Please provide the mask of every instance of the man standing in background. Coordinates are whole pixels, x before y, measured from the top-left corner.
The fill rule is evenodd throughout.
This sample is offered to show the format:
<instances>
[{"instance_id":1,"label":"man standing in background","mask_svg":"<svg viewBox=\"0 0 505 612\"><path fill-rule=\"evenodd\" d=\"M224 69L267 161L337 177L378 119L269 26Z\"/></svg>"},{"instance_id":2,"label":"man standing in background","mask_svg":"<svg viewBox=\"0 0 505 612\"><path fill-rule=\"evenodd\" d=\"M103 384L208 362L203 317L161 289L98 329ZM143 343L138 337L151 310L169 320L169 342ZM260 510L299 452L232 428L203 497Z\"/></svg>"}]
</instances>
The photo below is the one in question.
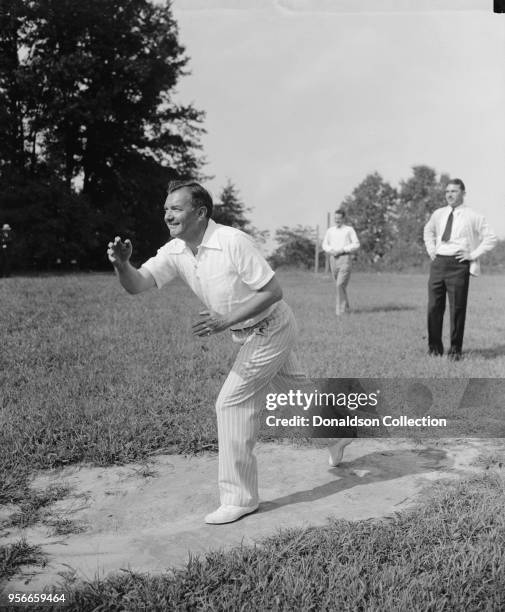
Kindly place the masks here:
<instances>
[{"instance_id":1,"label":"man standing in background","mask_svg":"<svg viewBox=\"0 0 505 612\"><path fill-rule=\"evenodd\" d=\"M358 238L354 229L350 226L344 224L345 212L337 209L335 212L335 226L330 227L326 232L322 245L323 250L330 254L330 268L336 283L336 315L339 316L345 313L349 312L349 304L346 289L350 279L351 271L351 254L356 251L360 246Z\"/></svg>"},{"instance_id":2,"label":"man standing in background","mask_svg":"<svg viewBox=\"0 0 505 612\"><path fill-rule=\"evenodd\" d=\"M0 277L6 277L10 276L10 252L12 239L11 234L11 229L10 225L6 223L2 227L0 234Z\"/></svg>"},{"instance_id":3,"label":"man standing in background","mask_svg":"<svg viewBox=\"0 0 505 612\"><path fill-rule=\"evenodd\" d=\"M470 274L477 277L480 272L479 257L496 246L497 239L483 216L477 213L464 204L465 186L461 179L453 179L448 182L445 193L447 205L434 211L424 229L424 240L428 254L432 260L428 285L428 333L429 355L443 355L442 331L447 292L449 298L450 316L450 349L447 356L455 361L461 359Z\"/></svg>"}]
</instances>

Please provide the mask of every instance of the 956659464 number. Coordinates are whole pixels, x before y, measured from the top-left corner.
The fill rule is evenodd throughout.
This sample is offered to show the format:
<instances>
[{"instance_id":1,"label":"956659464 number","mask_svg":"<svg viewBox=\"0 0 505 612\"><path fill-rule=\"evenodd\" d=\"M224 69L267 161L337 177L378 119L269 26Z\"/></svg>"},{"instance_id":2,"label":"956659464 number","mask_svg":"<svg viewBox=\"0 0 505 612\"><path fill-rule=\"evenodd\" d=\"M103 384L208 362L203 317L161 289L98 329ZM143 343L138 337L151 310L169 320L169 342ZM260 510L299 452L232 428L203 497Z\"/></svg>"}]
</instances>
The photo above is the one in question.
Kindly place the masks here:
<instances>
[{"instance_id":1,"label":"956659464 number","mask_svg":"<svg viewBox=\"0 0 505 612\"><path fill-rule=\"evenodd\" d=\"M19 604L40 603L61 603L65 602L65 594L63 593L7 593L7 601L12 604L21 603Z\"/></svg>"}]
</instances>

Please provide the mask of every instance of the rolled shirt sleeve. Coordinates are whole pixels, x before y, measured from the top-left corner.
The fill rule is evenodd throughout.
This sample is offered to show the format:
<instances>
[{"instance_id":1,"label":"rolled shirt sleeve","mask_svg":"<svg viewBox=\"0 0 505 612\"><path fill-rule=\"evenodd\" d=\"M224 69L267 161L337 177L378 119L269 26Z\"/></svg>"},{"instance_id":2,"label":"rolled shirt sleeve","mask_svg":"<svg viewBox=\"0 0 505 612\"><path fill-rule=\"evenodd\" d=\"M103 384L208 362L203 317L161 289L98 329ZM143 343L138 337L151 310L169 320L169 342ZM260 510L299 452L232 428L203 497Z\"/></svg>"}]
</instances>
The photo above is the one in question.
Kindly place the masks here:
<instances>
[{"instance_id":1,"label":"rolled shirt sleeve","mask_svg":"<svg viewBox=\"0 0 505 612\"><path fill-rule=\"evenodd\" d=\"M481 215L479 215L475 222L475 233L477 234L475 242L480 241L477 247L469 255L471 260L475 260L482 256L485 253L491 250L496 246L497 238L490 228L485 218Z\"/></svg>"},{"instance_id":2,"label":"rolled shirt sleeve","mask_svg":"<svg viewBox=\"0 0 505 612\"><path fill-rule=\"evenodd\" d=\"M436 235L437 231L436 224L435 213L433 213L428 221L424 227L423 233L423 237L426 249L429 256L432 257L436 254Z\"/></svg>"},{"instance_id":3,"label":"rolled shirt sleeve","mask_svg":"<svg viewBox=\"0 0 505 612\"><path fill-rule=\"evenodd\" d=\"M349 242L345 245L343 249L345 253L353 253L357 251L360 247L360 243L354 228L349 227L348 238Z\"/></svg>"},{"instance_id":4,"label":"rolled shirt sleeve","mask_svg":"<svg viewBox=\"0 0 505 612\"><path fill-rule=\"evenodd\" d=\"M325 252L329 252L333 249L332 248L329 243L329 238L330 230L328 229L325 234L322 244L322 248Z\"/></svg>"},{"instance_id":5,"label":"rolled shirt sleeve","mask_svg":"<svg viewBox=\"0 0 505 612\"><path fill-rule=\"evenodd\" d=\"M157 254L149 259L141 266L140 270L145 269L152 275L158 288L160 288L178 276L178 272L168 248L168 243L158 249Z\"/></svg>"},{"instance_id":6,"label":"rolled shirt sleeve","mask_svg":"<svg viewBox=\"0 0 505 612\"><path fill-rule=\"evenodd\" d=\"M274 272L268 263L255 246L251 238L241 232L234 235L229 248L230 259L236 269L240 279L251 290L256 291L265 286L274 276Z\"/></svg>"}]
</instances>

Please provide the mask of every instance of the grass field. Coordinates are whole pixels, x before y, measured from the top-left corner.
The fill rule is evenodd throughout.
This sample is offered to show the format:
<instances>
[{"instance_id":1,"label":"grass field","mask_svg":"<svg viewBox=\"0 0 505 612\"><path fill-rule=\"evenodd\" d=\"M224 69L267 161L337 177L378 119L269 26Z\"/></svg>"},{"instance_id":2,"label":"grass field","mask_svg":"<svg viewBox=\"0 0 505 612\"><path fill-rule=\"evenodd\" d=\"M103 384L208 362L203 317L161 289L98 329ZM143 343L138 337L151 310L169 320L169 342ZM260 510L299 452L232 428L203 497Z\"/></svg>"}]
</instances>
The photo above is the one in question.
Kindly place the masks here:
<instances>
[{"instance_id":1,"label":"grass field","mask_svg":"<svg viewBox=\"0 0 505 612\"><path fill-rule=\"evenodd\" d=\"M23 503L36 512L40 500L34 500L26 486L26 478L33 470L87 461L103 465L144 459L154 452L193 452L218 448L213 403L237 351L225 333L205 341L192 339L190 328L201 306L184 285L177 283L161 291L133 297L122 292L111 273L60 277L13 278L0 281L2 348L0 355L0 382L2 390L0 413L0 503ZM465 340L465 359L458 363L426 356L426 275L354 274L348 289L354 313L337 320L333 315L335 285L327 276L300 272L282 272L278 274L284 289L285 299L293 307L300 329L300 353L308 374L314 377L438 378L503 377L505 372L505 284L501 276L485 276L471 281Z\"/></svg>"},{"instance_id":2,"label":"grass field","mask_svg":"<svg viewBox=\"0 0 505 612\"><path fill-rule=\"evenodd\" d=\"M111 274L58 277L8 279L0 283L2 345L0 379L2 387L0 465L0 502L14 499L18 491L19 475L29 469L52 467L85 460L103 464L143 459L152 451L187 452L216 448L217 439L213 403L231 364L236 350L226 332L205 341L193 339L189 329L201 306L186 287L178 283L167 289L133 297L124 293ZM300 326L300 354L309 375L316 377L501 377L505 372L505 319L502 306L505 301L505 285L501 276L482 277L472 282L465 343L466 359L457 363L426 356L425 322L426 278L421 275L355 274L349 290L354 313L344 318L333 317L334 287L328 276L299 272L280 273L286 299L292 306Z\"/></svg>"}]
</instances>

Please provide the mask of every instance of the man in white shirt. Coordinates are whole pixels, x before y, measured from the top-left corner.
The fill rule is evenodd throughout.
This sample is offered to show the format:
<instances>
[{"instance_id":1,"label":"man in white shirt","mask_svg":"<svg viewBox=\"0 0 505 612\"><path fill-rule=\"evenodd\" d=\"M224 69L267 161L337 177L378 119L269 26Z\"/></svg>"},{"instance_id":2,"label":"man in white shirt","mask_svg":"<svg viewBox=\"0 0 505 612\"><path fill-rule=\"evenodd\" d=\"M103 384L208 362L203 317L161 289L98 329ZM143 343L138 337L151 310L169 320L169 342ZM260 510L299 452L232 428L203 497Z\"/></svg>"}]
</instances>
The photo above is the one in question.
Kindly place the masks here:
<instances>
[{"instance_id":1,"label":"man in white shirt","mask_svg":"<svg viewBox=\"0 0 505 612\"><path fill-rule=\"evenodd\" d=\"M480 273L479 257L493 248L498 240L489 227L484 217L471 209L464 204L465 186L461 179L451 179L447 185L445 194L447 206L435 210L424 228L424 240L427 251L432 261L428 286L428 335L429 353L436 356L443 355L442 331L447 292L449 298L450 316L450 349L447 354L450 359L457 360L461 359L470 274L476 276Z\"/></svg>"},{"instance_id":2,"label":"man in white shirt","mask_svg":"<svg viewBox=\"0 0 505 612\"><path fill-rule=\"evenodd\" d=\"M345 212L341 210L335 210L335 226L330 227L326 232L322 245L323 250L330 254L330 267L335 280L337 293L336 298L336 315L339 316L345 313L349 312L349 303L346 289L350 279L351 271L351 254L361 247L358 238L354 229L350 226L344 224Z\"/></svg>"},{"instance_id":3,"label":"man in white shirt","mask_svg":"<svg viewBox=\"0 0 505 612\"><path fill-rule=\"evenodd\" d=\"M296 324L292 311L282 299L282 290L273 271L257 249L249 236L237 229L217 224L210 218L213 206L211 197L203 187L194 181L170 183L165 206L165 220L173 239L160 248L157 254L136 270L129 262L133 248L129 240L122 242L118 236L108 246L108 255L123 288L134 294L156 287L160 288L178 276L182 278L207 307L193 327L193 335L203 337L231 329L233 340L241 345L234 364L221 390L216 403L219 449L219 484L221 507L204 518L207 523L218 524L234 521L258 509L257 465L253 451L259 427L258 416L265 403L265 396L268 386L278 392L295 389L306 380L298 365L294 350L297 334ZM339 463L347 439L330 448L330 458Z\"/></svg>"}]
</instances>

